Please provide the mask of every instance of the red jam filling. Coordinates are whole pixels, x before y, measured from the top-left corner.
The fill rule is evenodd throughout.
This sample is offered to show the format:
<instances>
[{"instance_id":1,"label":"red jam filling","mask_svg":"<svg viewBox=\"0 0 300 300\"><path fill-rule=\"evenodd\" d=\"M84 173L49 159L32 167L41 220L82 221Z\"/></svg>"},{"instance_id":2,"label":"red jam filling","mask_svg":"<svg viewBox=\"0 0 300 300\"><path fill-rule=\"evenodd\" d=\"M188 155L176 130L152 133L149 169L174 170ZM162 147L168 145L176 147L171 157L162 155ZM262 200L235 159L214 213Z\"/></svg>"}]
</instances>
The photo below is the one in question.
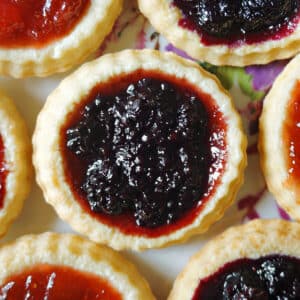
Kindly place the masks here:
<instances>
[{"instance_id":1,"label":"red jam filling","mask_svg":"<svg viewBox=\"0 0 300 300\"><path fill-rule=\"evenodd\" d=\"M286 117L283 126L283 139L286 146L286 151L287 153L286 158L288 167L289 177L288 181L291 183L300 184L300 131L300 81L298 81L294 87L290 101L288 102L287 109Z\"/></svg>"},{"instance_id":2,"label":"red jam filling","mask_svg":"<svg viewBox=\"0 0 300 300\"><path fill-rule=\"evenodd\" d=\"M214 194L222 176L226 162L226 124L219 110L211 96L204 93L185 80L155 71L139 70L131 74L119 76L95 87L88 97L71 113L61 131L61 151L64 158L64 167L67 180L81 206L91 215L103 223L117 228L127 234L154 237L170 233L193 222L203 209L210 197Z\"/></svg>"},{"instance_id":3,"label":"red jam filling","mask_svg":"<svg viewBox=\"0 0 300 300\"><path fill-rule=\"evenodd\" d=\"M192 300L220 299L227 300L239 299L256 300L273 300L284 299L295 300L299 299L300 291L300 260L294 257L275 255L260 258L255 260L253 259L242 259L231 262L225 265L214 274L202 280L196 290Z\"/></svg>"},{"instance_id":4,"label":"red jam filling","mask_svg":"<svg viewBox=\"0 0 300 300\"><path fill-rule=\"evenodd\" d=\"M25 271L20 274L9 277L1 287L0 294L0 299L13 300L19 300L23 299L38 300L44 299L51 300L93 300L97 299L114 300L121 300L122 296L105 280L92 274L86 273L64 266L40 265Z\"/></svg>"},{"instance_id":5,"label":"red jam filling","mask_svg":"<svg viewBox=\"0 0 300 300\"><path fill-rule=\"evenodd\" d=\"M67 35L76 25L83 16L90 5L91 0L28 0L24 1L20 0L0 0L0 47L6 48L17 47L40 47L44 46L50 42L61 38Z\"/></svg>"},{"instance_id":6,"label":"red jam filling","mask_svg":"<svg viewBox=\"0 0 300 300\"><path fill-rule=\"evenodd\" d=\"M198 33L200 38L201 43L207 46L218 45L226 45L234 47L246 44L252 44L259 43L270 40L278 40L288 36L294 32L299 22L300 13L299 10L299 1L289 0L270 1L270 0L245 1L215 0L192 0L188 1L175 0L171 3L182 11L183 15L179 22L179 26Z\"/></svg>"},{"instance_id":7,"label":"red jam filling","mask_svg":"<svg viewBox=\"0 0 300 300\"><path fill-rule=\"evenodd\" d=\"M4 200L6 191L6 184L7 170L5 164L5 150L3 141L1 135L0 136L0 208L2 208L4 204Z\"/></svg>"}]
</instances>

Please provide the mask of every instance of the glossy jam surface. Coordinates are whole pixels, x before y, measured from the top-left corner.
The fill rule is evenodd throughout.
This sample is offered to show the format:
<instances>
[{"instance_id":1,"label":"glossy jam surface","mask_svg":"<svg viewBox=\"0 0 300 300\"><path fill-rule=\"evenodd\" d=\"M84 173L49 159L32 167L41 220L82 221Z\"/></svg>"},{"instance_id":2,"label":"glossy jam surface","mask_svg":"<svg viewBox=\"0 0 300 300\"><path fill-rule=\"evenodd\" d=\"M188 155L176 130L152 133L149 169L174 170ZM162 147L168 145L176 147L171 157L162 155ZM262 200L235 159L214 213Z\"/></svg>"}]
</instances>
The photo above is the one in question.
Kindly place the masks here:
<instances>
[{"instance_id":1,"label":"glossy jam surface","mask_svg":"<svg viewBox=\"0 0 300 300\"><path fill-rule=\"evenodd\" d=\"M217 183L221 176L225 162L225 125L221 115L211 98L197 90L186 82L157 72L139 71L113 80L109 83L96 87L80 109L79 113L71 115L62 133L62 145L69 182L85 207L103 222L119 227L123 231L133 234L158 235L195 218L208 197L212 194Z\"/></svg>"},{"instance_id":2,"label":"glossy jam surface","mask_svg":"<svg viewBox=\"0 0 300 300\"><path fill-rule=\"evenodd\" d=\"M6 189L6 184L7 170L5 164L5 149L2 137L0 136L0 208L2 208L4 204L4 201Z\"/></svg>"},{"instance_id":3,"label":"glossy jam surface","mask_svg":"<svg viewBox=\"0 0 300 300\"><path fill-rule=\"evenodd\" d=\"M298 81L295 86L293 90L292 95L287 107L287 111L285 120L283 126L283 139L285 143L286 152L286 159L288 167L289 175L289 182L291 183L300 184L300 122L300 81Z\"/></svg>"},{"instance_id":4,"label":"glossy jam surface","mask_svg":"<svg viewBox=\"0 0 300 300\"><path fill-rule=\"evenodd\" d=\"M295 300L299 299L300 293L300 259L292 257L275 255L273 256L263 257L257 260L245 259L238 260L227 264L214 274L207 278L202 280L195 293L192 300L201 300L208 299L215 300L219 299L228 300L241 300L245 299L250 300L277 300L282 299Z\"/></svg>"},{"instance_id":5,"label":"glossy jam surface","mask_svg":"<svg viewBox=\"0 0 300 300\"><path fill-rule=\"evenodd\" d=\"M75 26L86 11L90 4L90 0L4 0L0 0L0 47L6 48L15 47L41 47L52 41L63 37L69 33Z\"/></svg>"},{"instance_id":6,"label":"glossy jam surface","mask_svg":"<svg viewBox=\"0 0 300 300\"><path fill-rule=\"evenodd\" d=\"M184 16L180 21L179 25L190 30L198 32L202 43L209 45L225 44L234 46L246 43L251 44L261 42L267 40L277 40L289 35L295 30L299 20L299 0L282 0L276 1L264 0L250 1L246 0L240 1L222 0L192 0L188 1L178 0L173 0L173 4L181 10Z\"/></svg>"},{"instance_id":7,"label":"glossy jam surface","mask_svg":"<svg viewBox=\"0 0 300 300\"><path fill-rule=\"evenodd\" d=\"M27 270L20 274L11 277L7 279L0 289L0 299L11 300L23 299L38 300L44 299L51 300L94 300L98 299L109 300L122 300L122 295L106 281L92 274L78 271L69 267L62 266L38 265L31 269Z\"/></svg>"}]
</instances>

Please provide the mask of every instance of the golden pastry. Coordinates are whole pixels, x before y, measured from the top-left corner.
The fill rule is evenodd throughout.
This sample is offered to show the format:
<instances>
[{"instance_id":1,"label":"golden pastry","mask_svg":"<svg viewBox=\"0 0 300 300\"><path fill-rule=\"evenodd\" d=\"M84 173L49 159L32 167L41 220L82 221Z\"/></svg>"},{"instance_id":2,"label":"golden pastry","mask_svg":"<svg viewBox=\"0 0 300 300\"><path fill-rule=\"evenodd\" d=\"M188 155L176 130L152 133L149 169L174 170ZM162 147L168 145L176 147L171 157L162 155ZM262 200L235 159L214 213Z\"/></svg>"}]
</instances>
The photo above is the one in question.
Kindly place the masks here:
<instances>
[{"instance_id":1,"label":"golden pastry","mask_svg":"<svg viewBox=\"0 0 300 300\"><path fill-rule=\"evenodd\" d=\"M31 151L31 145L27 130L26 125L13 102L2 92L0 92L0 235L3 235L7 230L10 224L19 214L22 208L24 200L30 191L32 176Z\"/></svg>"},{"instance_id":2,"label":"golden pastry","mask_svg":"<svg viewBox=\"0 0 300 300\"><path fill-rule=\"evenodd\" d=\"M290 57L298 53L300 44L299 8L299 1L282 0L278 1L223 1L191 0L187 1L177 0L138 0L140 10L149 20L156 30L164 35L174 45L196 59L218 65L224 65L243 66L253 64L264 64L274 60Z\"/></svg>"},{"instance_id":3,"label":"golden pastry","mask_svg":"<svg viewBox=\"0 0 300 300\"><path fill-rule=\"evenodd\" d=\"M133 265L127 261L118 253L104 246L97 245L81 237L73 235L49 233L39 235L30 235L20 238L13 243L2 247L0 251L0 264L1 268L0 283L0 298L8 300L25 299L81 300L109 299L120 300L155 300L148 284L141 276Z\"/></svg>"},{"instance_id":4,"label":"golden pastry","mask_svg":"<svg viewBox=\"0 0 300 300\"><path fill-rule=\"evenodd\" d=\"M200 68L196 63L185 60L171 53L162 53L152 50L127 50L122 52L108 55L87 64L65 79L49 97L38 119L33 141L34 145L34 162L37 172L37 179L47 201L54 206L60 217L70 223L74 229L89 236L92 240L108 244L117 249L130 248L137 250L164 246L185 240L192 235L207 230L210 225L221 217L232 202L243 179L243 172L246 162L245 150L246 140L242 131L240 119L232 104L230 97L215 77Z\"/></svg>"},{"instance_id":5,"label":"golden pastry","mask_svg":"<svg viewBox=\"0 0 300 300\"><path fill-rule=\"evenodd\" d=\"M211 241L192 257L187 265L176 280L168 300L177 300L236 299L297 299L300 291L300 224L279 220L255 220L245 225L234 227L227 230L222 234Z\"/></svg>"},{"instance_id":6,"label":"golden pastry","mask_svg":"<svg viewBox=\"0 0 300 300\"><path fill-rule=\"evenodd\" d=\"M64 71L81 62L91 53L97 49L106 36L111 30L115 21L121 10L122 0L55 0L49 1L43 0L9 1L0 2L0 74L16 77L37 76L46 76L55 73Z\"/></svg>"}]
</instances>

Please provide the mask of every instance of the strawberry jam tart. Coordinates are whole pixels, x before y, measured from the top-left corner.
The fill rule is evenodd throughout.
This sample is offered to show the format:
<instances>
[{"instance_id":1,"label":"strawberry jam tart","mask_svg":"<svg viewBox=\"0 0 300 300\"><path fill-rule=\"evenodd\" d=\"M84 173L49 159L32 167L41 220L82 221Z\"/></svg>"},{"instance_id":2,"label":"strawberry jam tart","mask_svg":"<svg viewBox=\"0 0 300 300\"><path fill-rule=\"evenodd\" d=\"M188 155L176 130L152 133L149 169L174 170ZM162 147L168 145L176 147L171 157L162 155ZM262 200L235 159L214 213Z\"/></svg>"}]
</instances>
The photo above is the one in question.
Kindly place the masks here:
<instances>
[{"instance_id":1,"label":"strawberry jam tart","mask_svg":"<svg viewBox=\"0 0 300 300\"><path fill-rule=\"evenodd\" d=\"M58 72L62 72L77 64L82 61L99 46L106 36L111 30L115 21L121 10L122 0L116 0L38 0L17 1L9 0L3 0L0 5L0 74L16 77L37 76L44 76Z\"/></svg>"},{"instance_id":2,"label":"strawberry jam tart","mask_svg":"<svg viewBox=\"0 0 300 300\"><path fill-rule=\"evenodd\" d=\"M38 300L42 299L61 300L93 300L97 299L118 300L155 300L148 284L141 276L133 265L116 252L106 247L97 245L78 236L49 233L38 235L30 235L20 238L10 245L4 246L0 249L0 264L3 271L0 277L0 298L8 300L25 299Z\"/></svg>"},{"instance_id":3,"label":"strawberry jam tart","mask_svg":"<svg viewBox=\"0 0 300 300\"><path fill-rule=\"evenodd\" d=\"M260 145L261 163L269 190L271 191L276 199L292 218L300 221L300 191L299 187L300 179L300 173L299 164L300 158L299 129L300 119L299 115L300 109L300 56L298 55L288 64L283 72L277 78L265 100L262 115L260 121Z\"/></svg>"},{"instance_id":4,"label":"strawberry jam tart","mask_svg":"<svg viewBox=\"0 0 300 300\"><path fill-rule=\"evenodd\" d=\"M253 64L264 64L274 60L291 57L299 51L300 35L299 19L300 15L300 0L283 0L277 1L261 0L257 1L199 0L184 1L180 0L138 0L140 10L149 20L153 26L177 47L187 52L191 57L218 65L228 65L243 66Z\"/></svg>"},{"instance_id":5,"label":"strawberry jam tart","mask_svg":"<svg viewBox=\"0 0 300 300\"><path fill-rule=\"evenodd\" d=\"M187 61L172 54L165 54L151 50L137 51L128 51L107 55L84 66L69 77L50 95L44 108L39 116L34 136L34 160L37 171L37 179L44 192L46 200L54 206L60 216L65 219L78 231L87 235L95 241L107 243L117 249L127 248L140 249L163 246L186 239L191 235L205 230L223 215L226 208L231 204L242 181L245 164L245 139L238 116L232 105L231 99L216 80L192 62ZM62 109L62 113L55 112L58 104ZM49 138L49 125L54 135Z\"/></svg>"},{"instance_id":6,"label":"strawberry jam tart","mask_svg":"<svg viewBox=\"0 0 300 300\"><path fill-rule=\"evenodd\" d=\"M300 224L279 220L256 220L245 225L229 229L206 245L202 250L193 256L188 264L176 280L168 300L190 300L222 299L226 300L239 299L259 300L268 299L286 299L295 300L299 298L300 290Z\"/></svg>"},{"instance_id":7,"label":"strawberry jam tart","mask_svg":"<svg viewBox=\"0 0 300 300\"><path fill-rule=\"evenodd\" d=\"M5 95L1 90L0 92L0 175L0 235L3 235L7 230L10 224L19 214L22 208L25 199L30 191L32 176L31 153L31 145L26 126L22 118L12 100Z\"/></svg>"}]
</instances>

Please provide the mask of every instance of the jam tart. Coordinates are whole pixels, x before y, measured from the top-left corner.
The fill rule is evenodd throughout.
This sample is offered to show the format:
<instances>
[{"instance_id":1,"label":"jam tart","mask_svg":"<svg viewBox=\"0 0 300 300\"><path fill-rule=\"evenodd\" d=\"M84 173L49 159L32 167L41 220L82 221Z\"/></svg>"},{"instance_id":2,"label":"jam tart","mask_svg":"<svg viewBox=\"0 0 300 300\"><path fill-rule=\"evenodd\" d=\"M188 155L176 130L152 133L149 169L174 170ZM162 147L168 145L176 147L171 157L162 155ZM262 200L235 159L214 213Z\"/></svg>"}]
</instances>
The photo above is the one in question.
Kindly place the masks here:
<instances>
[{"instance_id":1,"label":"jam tart","mask_svg":"<svg viewBox=\"0 0 300 300\"><path fill-rule=\"evenodd\" d=\"M110 54L86 64L64 80L48 98L38 118L33 140L34 148L34 163L37 173L37 180L43 191L46 201L53 205L60 217L70 223L73 228L97 242L106 243L117 249L131 248L137 250L164 246L185 240L194 234L206 231L210 225L221 217L232 202L243 179L243 171L246 164L246 139L241 127L241 122L229 95L214 76L201 69L199 65L170 53L163 53L153 50L127 50L114 54Z\"/></svg>"},{"instance_id":2,"label":"jam tart","mask_svg":"<svg viewBox=\"0 0 300 300\"><path fill-rule=\"evenodd\" d=\"M300 39L300 28L299 24L300 10L300 2L296 0L283 0L277 1L261 0L257 1L201 0L138 0L140 10L149 20L153 26L177 47L196 59L218 65L224 65L243 66L253 64L264 64L274 60L291 57L299 51Z\"/></svg>"},{"instance_id":3,"label":"jam tart","mask_svg":"<svg viewBox=\"0 0 300 300\"><path fill-rule=\"evenodd\" d=\"M120 13L122 4L122 0L56 0L49 1L45 0L38 0L16 1L4 0L0 4L0 74L5 75L9 75L17 78L31 76L46 76L54 73L66 71L73 66L81 62L98 47L111 30L116 19Z\"/></svg>"},{"instance_id":4,"label":"jam tart","mask_svg":"<svg viewBox=\"0 0 300 300\"><path fill-rule=\"evenodd\" d=\"M282 73L278 76L265 100L262 114L260 120L260 130L259 145L262 169L269 189L279 203L287 212L291 216L300 222L300 192L299 188L300 178L300 148L299 137L300 131L299 127L300 121L299 113L300 107L300 56L298 55L288 64Z\"/></svg>"},{"instance_id":5,"label":"jam tart","mask_svg":"<svg viewBox=\"0 0 300 300\"><path fill-rule=\"evenodd\" d=\"M26 126L22 118L12 100L7 97L4 93L0 91L0 235L3 235L7 230L10 224L19 214L22 208L24 200L30 191L32 177L31 150L31 145Z\"/></svg>"},{"instance_id":6,"label":"jam tart","mask_svg":"<svg viewBox=\"0 0 300 300\"><path fill-rule=\"evenodd\" d=\"M11 244L3 246L0 250L0 264L1 268L0 283L0 298L8 300L25 299L39 300L44 299L61 300L86 300L103 299L126 300L155 300L148 284L141 276L133 265L119 254L111 249L104 246L97 245L81 237L67 234L45 233L40 235L30 235L22 237Z\"/></svg>"},{"instance_id":7,"label":"jam tart","mask_svg":"<svg viewBox=\"0 0 300 300\"><path fill-rule=\"evenodd\" d=\"M177 278L167 300L189 300L222 299L226 300L239 299L299 299L300 291L300 224L279 220L256 220L244 225L231 228L205 245L201 250L192 257L187 265Z\"/></svg>"}]
</instances>

